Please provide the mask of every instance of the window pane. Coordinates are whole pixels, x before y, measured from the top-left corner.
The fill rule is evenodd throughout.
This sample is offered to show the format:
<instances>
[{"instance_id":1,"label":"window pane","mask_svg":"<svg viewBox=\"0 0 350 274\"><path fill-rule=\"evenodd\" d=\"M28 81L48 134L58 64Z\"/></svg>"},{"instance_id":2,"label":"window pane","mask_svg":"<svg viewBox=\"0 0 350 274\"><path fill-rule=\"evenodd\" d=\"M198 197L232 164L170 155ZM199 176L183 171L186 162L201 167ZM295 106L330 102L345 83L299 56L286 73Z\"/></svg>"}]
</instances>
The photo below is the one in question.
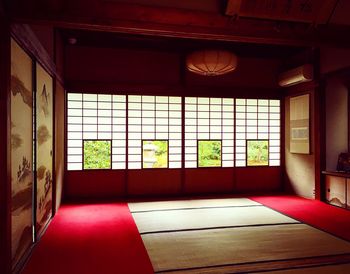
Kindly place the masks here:
<instances>
[{"instance_id":1,"label":"window pane","mask_svg":"<svg viewBox=\"0 0 350 274\"><path fill-rule=\"evenodd\" d=\"M101 141L95 140L84 140L84 169L110 169L111 167L111 141L109 140L99 140Z\"/></svg>"},{"instance_id":2,"label":"window pane","mask_svg":"<svg viewBox=\"0 0 350 274\"><path fill-rule=\"evenodd\" d=\"M68 116L82 116L82 109L68 109Z\"/></svg>"},{"instance_id":3,"label":"window pane","mask_svg":"<svg viewBox=\"0 0 350 274\"><path fill-rule=\"evenodd\" d=\"M247 165L250 166L267 166L269 163L269 156L268 152L269 148L268 140L247 140Z\"/></svg>"},{"instance_id":4,"label":"window pane","mask_svg":"<svg viewBox=\"0 0 350 274\"><path fill-rule=\"evenodd\" d=\"M211 131L210 135L210 139L222 139L220 138L228 139L228 138L221 136L225 134L217 133L212 133Z\"/></svg>"},{"instance_id":5,"label":"window pane","mask_svg":"<svg viewBox=\"0 0 350 274\"><path fill-rule=\"evenodd\" d=\"M168 97L166 96L157 96L156 98L156 102L159 103L168 103Z\"/></svg>"},{"instance_id":6,"label":"window pane","mask_svg":"<svg viewBox=\"0 0 350 274\"><path fill-rule=\"evenodd\" d=\"M86 101L95 101L93 102L97 101L97 94L83 94L83 100Z\"/></svg>"},{"instance_id":7,"label":"window pane","mask_svg":"<svg viewBox=\"0 0 350 274\"><path fill-rule=\"evenodd\" d=\"M113 95L113 101L116 102L126 102L126 96L124 95Z\"/></svg>"},{"instance_id":8,"label":"window pane","mask_svg":"<svg viewBox=\"0 0 350 274\"><path fill-rule=\"evenodd\" d=\"M169 97L169 103L175 103L180 104L181 102L181 97Z\"/></svg>"},{"instance_id":9,"label":"window pane","mask_svg":"<svg viewBox=\"0 0 350 274\"><path fill-rule=\"evenodd\" d=\"M68 93L67 98L69 100L82 100L82 94L80 93Z\"/></svg>"},{"instance_id":10,"label":"window pane","mask_svg":"<svg viewBox=\"0 0 350 274\"><path fill-rule=\"evenodd\" d=\"M80 124L83 120L83 118L81 117L69 117L68 115L68 124Z\"/></svg>"},{"instance_id":11,"label":"window pane","mask_svg":"<svg viewBox=\"0 0 350 274\"><path fill-rule=\"evenodd\" d=\"M128 101L131 102L141 102L141 96L137 96L129 95L128 97Z\"/></svg>"},{"instance_id":12,"label":"window pane","mask_svg":"<svg viewBox=\"0 0 350 274\"><path fill-rule=\"evenodd\" d=\"M198 167L221 167L221 141L219 140L209 140L211 141L205 140L199 140L198 143Z\"/></svg>"},{"instance_id":13,"label":"window pane","mask_svg":"<svg viewBox=\"0 0 350 274\"><path fill-rule=\"evenodd\" d=\"M224 98L223 100L223 104L226 105L233 105L234 101L234 99Z\"/></svg>"},{"instance_id":14,"label":"window pane","mask_svg":"<svg viewBox=\"0 0 350 274\"><path fill-rule=\"evenodd\" d=\"M168 166L168 141L158 140L149 140L145 141L145 139L142 144L143 158L142 168L167 168Z\"/></svg>"}]
</instances>

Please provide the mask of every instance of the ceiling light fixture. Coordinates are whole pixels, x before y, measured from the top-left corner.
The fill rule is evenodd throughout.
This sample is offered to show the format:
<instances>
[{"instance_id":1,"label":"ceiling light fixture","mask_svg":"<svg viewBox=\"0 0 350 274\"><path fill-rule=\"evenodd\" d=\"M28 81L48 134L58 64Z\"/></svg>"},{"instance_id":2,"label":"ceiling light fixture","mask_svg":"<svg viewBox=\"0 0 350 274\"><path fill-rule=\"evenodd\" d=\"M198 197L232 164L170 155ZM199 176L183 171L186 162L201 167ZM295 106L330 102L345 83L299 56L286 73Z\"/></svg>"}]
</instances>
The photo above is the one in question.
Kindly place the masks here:
<instances>
[{"instance_id":1,"label":"ceiling light fixture","mask_svg":"<svg viewBox=\"0 0 350 274\"><path fill-rule=\"evenodd\" d=\"M203 50L197 51L192 53L187 56L186 61L186 66L188 70L194 73L206 76L216 76L225 74L230 72L236 69L237 65L237 56L231 52L226 50Z\"/></svg>"}]
</instances>

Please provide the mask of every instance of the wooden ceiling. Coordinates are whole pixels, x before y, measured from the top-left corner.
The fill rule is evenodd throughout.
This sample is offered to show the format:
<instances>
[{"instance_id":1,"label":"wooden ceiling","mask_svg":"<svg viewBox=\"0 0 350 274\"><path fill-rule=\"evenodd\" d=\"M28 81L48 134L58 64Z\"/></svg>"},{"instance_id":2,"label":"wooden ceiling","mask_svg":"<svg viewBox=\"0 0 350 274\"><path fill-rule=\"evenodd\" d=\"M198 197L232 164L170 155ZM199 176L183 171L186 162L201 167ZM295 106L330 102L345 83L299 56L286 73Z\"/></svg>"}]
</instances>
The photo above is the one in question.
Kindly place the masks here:
<instances>
[{"instance_id":1,"label":"wooden ceiling","mask_svg":"<svg viewBox=\"0 0 350 274\"><path fill-rule=\"evenodd\" d=\"M267 45L268 51L275 51L274 45L289 47L312 47L326 45L331 46L350 47L350 36L345 34L350 32L350 0L203 0L89 0L7 0L7 7L8 13L13 22L43 24L66 30L66 33L74 33L89 43L98 43L92 41L88 42L85 32L79 33L81 31L94 31L97 41L109 40L113 43L114 38L109 38L111 33L122 35L150 37L155 41L154 37L166 37L173 44L172 38L202 41L217 41L233 46L236 42L238 47L251 47L253 53L255 49L251 44L262 45ZM95 34L101 31L105 34Z\"/></svg>"}]
</instances>

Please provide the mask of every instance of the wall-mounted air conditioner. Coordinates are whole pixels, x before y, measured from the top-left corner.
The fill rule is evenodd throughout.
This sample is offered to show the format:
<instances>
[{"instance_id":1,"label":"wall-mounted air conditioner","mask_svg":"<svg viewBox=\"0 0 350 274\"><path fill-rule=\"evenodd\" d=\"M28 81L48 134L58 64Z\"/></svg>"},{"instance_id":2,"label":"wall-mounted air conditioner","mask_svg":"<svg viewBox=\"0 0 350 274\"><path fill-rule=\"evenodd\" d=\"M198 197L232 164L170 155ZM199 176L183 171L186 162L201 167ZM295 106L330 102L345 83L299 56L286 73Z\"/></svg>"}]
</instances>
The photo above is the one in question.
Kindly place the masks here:
<instances>
[{"instance_id":1,"label":"wall-mounted air conditioner","mask_svg":"<svg viewBox=\"0 0 350 274\"><path fill-rule=\"evenodd\" d=\"M308 82L313 80L313 65L311 64L305 64L301 66L287 71L280 74L279 77L278 82L279 86L284 87L286 87L294 85L301 83Z\"/></svg>"}]
</instances>

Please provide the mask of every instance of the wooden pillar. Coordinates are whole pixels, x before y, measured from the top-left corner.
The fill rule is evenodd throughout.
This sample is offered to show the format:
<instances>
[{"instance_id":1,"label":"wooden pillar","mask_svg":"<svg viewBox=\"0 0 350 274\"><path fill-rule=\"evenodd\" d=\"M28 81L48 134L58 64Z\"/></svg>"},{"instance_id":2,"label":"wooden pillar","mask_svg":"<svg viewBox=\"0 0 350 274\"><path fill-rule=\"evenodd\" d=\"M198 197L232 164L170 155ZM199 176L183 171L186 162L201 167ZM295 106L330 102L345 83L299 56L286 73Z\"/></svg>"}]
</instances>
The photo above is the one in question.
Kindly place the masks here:
<instances>
[{"instance_id":1,"label":"wooden pillar","mask_svg":"<svg viewBox=\"0 0 350 274\"><path fill-rule=\"evenodd\" d=\"M0 273L11 273L11 180L10 151L11 147L10 124L10 62L10 30L9 25L1 6L0 9L0 84L0 124L1 128L0 133L0 179L0 248Z\"/></svg>"},{"instance_id":2,"label":"wooden pillar","mask_svg":"<svg viewBox=\"0 0 350 274\"><path fill-rule=\"evenodd\" d=\"M315 152L315 199L319 200L323 200L325 196L325 190L324 181L321 172L325 170L326 164L325 156L326 156L325 150L326 150L325 138L326 134L325 125L326 121L325 112L326 111L325 104L325 83L321 80L320 73L320 52L318 48L313 50L313 58L315 70L314 73L315 80L319 83L314 92L314 102L315 110L314 108L315 120L315 138L314 142L315 142L314 148Z\"/></svg>"}]
</instances>

